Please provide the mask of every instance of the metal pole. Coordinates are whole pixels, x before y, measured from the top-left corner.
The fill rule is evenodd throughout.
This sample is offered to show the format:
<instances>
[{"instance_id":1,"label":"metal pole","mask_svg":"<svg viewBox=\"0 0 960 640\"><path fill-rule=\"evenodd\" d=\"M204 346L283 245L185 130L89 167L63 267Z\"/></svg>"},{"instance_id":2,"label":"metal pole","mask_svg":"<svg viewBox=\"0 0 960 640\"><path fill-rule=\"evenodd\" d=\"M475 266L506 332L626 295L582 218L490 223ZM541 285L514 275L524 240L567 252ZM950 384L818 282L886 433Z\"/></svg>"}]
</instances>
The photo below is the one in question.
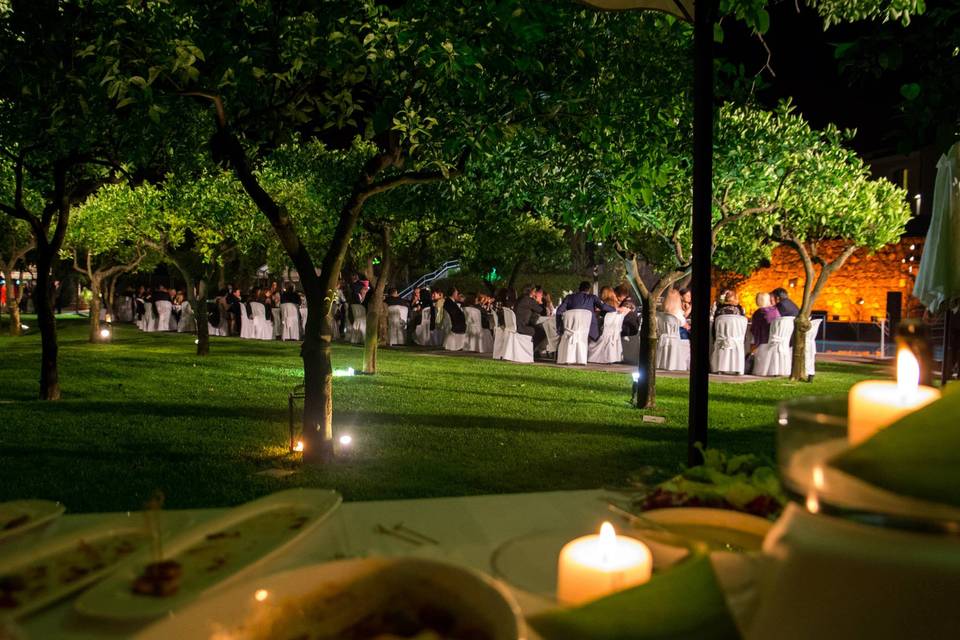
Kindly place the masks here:
<instances>
[{"instance_id":1,"label":"metal pole","mask_svg":"<svg viewBox=\"0 0 960 640\"><path fill-rule=\"evenodd\" d=\"M695 445L707 446L709 373L709 311L711 290L712 216L712 162L713 140L713 29L716 0L697 0L695 7L694 30L694 102L693 157L692 267L691 362L689 386L688 439L688 465L702 464L702 455Z\"/></svg>"}]
</instances>

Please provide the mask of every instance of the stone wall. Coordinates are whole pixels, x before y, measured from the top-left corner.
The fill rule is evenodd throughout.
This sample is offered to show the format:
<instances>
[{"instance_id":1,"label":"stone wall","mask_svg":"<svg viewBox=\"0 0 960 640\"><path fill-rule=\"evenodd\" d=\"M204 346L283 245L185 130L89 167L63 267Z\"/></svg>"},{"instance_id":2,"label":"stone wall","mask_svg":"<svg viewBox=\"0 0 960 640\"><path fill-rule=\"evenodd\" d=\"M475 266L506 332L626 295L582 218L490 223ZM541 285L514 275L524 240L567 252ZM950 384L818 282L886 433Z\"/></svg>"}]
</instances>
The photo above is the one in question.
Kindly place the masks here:
<instances>
[{"instance_id":1,"label":"stone wall","mask_svg":"<svg viewBox=\"0 0 960 640\"><path fill-rule=\"evenodd\" d=\"M887 292L901 292L903 302L900 312L902 317L917 316L923 311L916 299L911 296L915 276L918 269L923 239L919 237L904 237L896 244L889 245L873 254L861 249L853 254L841 269L830 277L820 296L813 305L813 310L826 313L830 321L849 322L868 322L877 321L886 315ZM770 264L748 277L718 271L714 273L715 293L726 288L735 288L749 315L756 307L755 298L758 292L784 287L799 306L802 298L804 279L802 263L795 251L788 247L780 246L774 250ZM826 247L825 257L832 259L843 248L837 243Z\"/></svg>"}]
</instances>

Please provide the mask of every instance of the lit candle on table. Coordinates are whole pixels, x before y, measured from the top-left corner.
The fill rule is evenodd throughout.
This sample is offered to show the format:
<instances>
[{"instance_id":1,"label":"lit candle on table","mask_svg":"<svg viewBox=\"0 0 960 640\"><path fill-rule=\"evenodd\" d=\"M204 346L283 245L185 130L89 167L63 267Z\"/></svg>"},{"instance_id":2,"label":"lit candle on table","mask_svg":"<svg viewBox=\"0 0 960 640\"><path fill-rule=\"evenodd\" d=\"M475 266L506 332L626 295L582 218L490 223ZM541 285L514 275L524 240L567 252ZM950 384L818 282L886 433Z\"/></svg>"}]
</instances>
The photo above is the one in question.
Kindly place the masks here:
<instances>
[{"instance_id":1,"label":"lit candle on table","mask_svg":"<svg viewBox=\"0 0 960 640\"><path fill-rule=\"evenodd\" d=\"M652 572L652 558L649 548L640 541L630 537L617 535L610 522L604 522L598 535L583 536L568 543L561 550L558 567L558 600L564 605L578 605L648 581Z\"/></svg>"},{"instance_id":2,"label":"lit candle on table","mask_svg":"<svg viewBox=\"0 0 960 640\"><path fill-rule=\"evenodd\" d=\"M940 391L932 387L919 384L920 369L916 357L907 349L899 349L897 357L897 381L865 381L858 383L852 387L848 397L848 438L852 445L858 444L907 414L919 409L940 397Z\"/></svg>"}]
</instances>

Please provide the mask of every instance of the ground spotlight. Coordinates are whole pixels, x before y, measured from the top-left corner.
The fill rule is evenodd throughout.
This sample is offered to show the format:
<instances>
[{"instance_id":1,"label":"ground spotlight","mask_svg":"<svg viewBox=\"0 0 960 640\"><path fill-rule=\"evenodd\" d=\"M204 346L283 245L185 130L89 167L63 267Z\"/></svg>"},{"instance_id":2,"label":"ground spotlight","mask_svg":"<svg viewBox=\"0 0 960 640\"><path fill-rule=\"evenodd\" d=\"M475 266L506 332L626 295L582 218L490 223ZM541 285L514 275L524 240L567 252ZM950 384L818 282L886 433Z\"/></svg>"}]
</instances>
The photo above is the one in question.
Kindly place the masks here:
<instances>
[{"instance_id":1,"label":"ground spotlight","mask_svg":"<svg viewBox=\"0 0 960 640\"><path fill-rule=\"evenodd\" d=\"M298 440L293 450L296 452L303 452L304 448L304 444L302 440Z\"/></svg>"},{"instance_id":2,"label":"ground spotlight","mask_svg":"<svg viewBox=\"0 0 960 640\"><path fill-rule=\"evenodd\" d=\"M335 369L332 375L335 377L347 377L354 376L356 372L352 367L349 367L345 369Z\"/></svg>"},{"instance_id":3,"label":"ground spotlight","mask_svg":"<svg viewBox=\"0 0 960 640\"><path fill-rule=\"evenodd\" d=\"M352 436L348 435L342 435L339 439L340 444L343 446L349 446L352 442Z\"/></svg>"},{"instance_id":4,"label":"ground spotlight","mask_svg":"<svg viewBox=\"0 0 960 640\"><path fill-rule=\"evenodd\" d=\"M106 328L104 328L100 330L100 336L105 339L109 338L111 334L110 329Z\"/></svg>"}]
</instances>

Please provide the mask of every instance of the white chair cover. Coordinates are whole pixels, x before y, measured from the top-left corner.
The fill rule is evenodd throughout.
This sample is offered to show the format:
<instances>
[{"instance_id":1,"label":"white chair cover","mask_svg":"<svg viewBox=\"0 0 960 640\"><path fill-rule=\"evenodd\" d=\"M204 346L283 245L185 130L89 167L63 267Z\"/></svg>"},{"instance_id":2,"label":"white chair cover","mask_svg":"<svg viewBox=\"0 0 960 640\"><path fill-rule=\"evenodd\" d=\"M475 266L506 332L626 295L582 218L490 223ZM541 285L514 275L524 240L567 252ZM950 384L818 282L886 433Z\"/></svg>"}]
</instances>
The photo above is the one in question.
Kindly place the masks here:
<instances>
[{"instance_id":1,"label":"white chair cover","mask_svg":"<svg viewBox=\"0 0 960 640\"><path fill-rule=\"evenodd\" d=\"M564 331L560 337L557 352L557 364L587 364L589 348L589 333L593 315L591 311L582 309L567 310L563 315Z\"/></svg>"},{"instance_id":2,"label":"white chair cover","mask_svg":"<svg viewBox=\"0 0 960 640\"><path fill-rule=\"evenodd\" d=\"M306 331L306 327L308 315L308 308L305 302L298 307L299 312L300 324L301 336L305 335Z\"/></svg>"},{"instance_id":3,"label":"white chair cover","mask_svg":"<svg viewBox=\"0 0 960 640\"><path fill-rule=\"evenodd\" d=\"M680 325L679 319L673 314L657 313L657 328L658 338L656 356L656 368L671 371L684 371L689 370L690 356L690 347L689 340L682 340L679 333Z\"/></svg>"},{"instance_id":4,"label":"white chair cover","mask_svg":"<svg viewBox=\"0 0 960 640\"><path fill-rule=\"evenodd\" d=\"M282 312L279 306L271 309L273 320L273 338L278 339L282 337L283 329L283 325Z\"/></svg>"},{"instance_id":5,"label":"white chair cover","mask_svg":"<svg viewBox=\"0 0 960 640\"><path fill-rule=\"evenodd\" d=\"M191 306L189 302L183 302L181 306L181 315L177 327L177 331L181 333L196 333L196 320Z\"/></svg>"},{"instance_id":6,"label":"white chair cover","mask_svg":"<svg viewBox=\"0 0 960 640\"><path fill-rule=\"evenodd\" d=\"M156 307L157 315L152 331L162 332L169 330L172 307L172 303L168 301L162 300L154 303Z\"/></svg>"},{"instance_id":7,"label":"white chair cover","mask_svg":"<svg viewBox=\"0 0 960 640\"><path fill-rule=\"evenodd\" d=\"M388 323L388 346L400 345L404 345L406 341L406 327L409 308L403 305L390 305L387 307Z\"/></svg>"},{"instance_id":8,"label":"white chair cover","mask_svg":"<svg viewBox=\"0 0 960 640\"><path fill-rule=\"evenodd\" d=\"M124 296L120 298L117 314L119 322L129 322L133 321L134 315L134 302L132 298L128 296Z\"/></svg>"},{"instance_id":9,"label":"white chair cover","mask_svg":"<svg viewBox=\"0 0 960 640\"><path fill-rule=\"evenodd\" d=\"M146 300L144 303L144 312L142 320L142 330L146 332L153 332L157 331L157 318L154 309L154 304Z\"/></svg>"},{"instance_id":10,"label":"white chair cover","mask_svg":"<svg viewBox=\"0 0 960 640\"><path fill-rule=\"evenodd\" d=\"M240 339L257 339L256 323L253 317L247 317L246 303L241 303L240 307L241 313L241 318ZM251 316L253 316L253 303L250 303L251 309Z\"/></svg>"},{"instance_id":11,"label":"white chair cover","mask_svg":"<svg viewBox=\"0 0 960 640\"><path fill-rule=\"evenodd\" d=\"M466 342L466 334L457 334L452 331L452 322L447 314L445 314L443 325L444 325L443 340L442 345L445 351L462 351Z\"/></svg>"},{"instance_id":12,"label":"white chair cover","mask_svg":"<svg viewBox=\"0 0 960 640\"><path fill-rule=\"evenodd\" d=\"M366 308L361 304L350 304L351 320L350 342L354 344L364 344L366 329Z\"/></svg>"},{"instance_id":13,"label":"white chair cover","mask_svg":"<svg viewBox=\"0 0 960 640\"><path fill-rule=\"evenodd\" d=\"M517 333L516 315L510 308L503 308L504 327L498 330L499 345L495 341L494 358L524 363L530 363L534 362L533 351L533 336Z\"/></svg>"},{"instance_id":14,"label":"white chair cover","mask_svg":"<svg viewBox=\"0 0 960 640\"><path fill-rule=\"evenodd\" d=\"M300 327L297 304L287 302L281 304L281 321L282 329L281 336L283 340L300 340Z\"/></svg>"},{"instance_id":15,"label":"white chair cover","mask_svg":"<svg viewBox=\"0 0 960 640\"><path fill-rule=\"evenodd\" d=\"M260 340L272 340L272 327L271 323L267 321L266 314L266 308L261 302L250 302L253 330L253 338Z\"/></svg>"},{"instance_id":16,"label":"white chair cover","mask_svg":"<svg viewBox=\"0 0 960 640\"><path fill-rule=\"evenodd\" d=\"M761 376L788 376L791 370L792 350L790 343L794 328L794 317L781 317L774 320L770 328L770 334L768 343L759 345L754 352L754 363L753 374Z\"/></svg>"},{"instance_id":17,"label":"white chair cover","mask_svg":"<svg viewBox=\"0 0 960 640\"><path fill-rule=\"evenodd\" d=\"M598 340L588 345L588 362L597 363L617 363L623 361L623 349L621 339L621 332L624 318L623 314L610 312L604 315L602 333Z\"/></svg>"},{"instance_id":18,"label":"white chair cover","mask_svg":"<svg viewBox=\"0 0 960 640\"><path fill-rule=\"evenodd\" d=\"M414 341L421 346L429 346L431 342L430 315L431 310L428 308L421 309L421 321L419 325L417 325L414 336Z\"/></svg>"},{"instance_id":19,"label":"white chair cover","mask_svg":"<svg viewBox=\"0 0 960 640\"><path fill-rule=\"evenodd\" d=\"M99 318L100 322L105 322L108 311L107 305L102 304L99 310Z\"/></svg>"},{"instance_id":20,"label":"white chair cover","mask_svg":"<svg viewBox=\"0 0 960 640\"><path fill-rule=\"evenodd\" d=\"M464 311L466 319L466 337L464 350L472 352L485 353L492 353L494 340L490 330L482 328L482 312L478 309L474 307L465 307Z\"/></svg>"},{"instance_id":21,"label":"white chair cover","mask_svg":"<svg viewBox=\"0 0 960 640\"><path fill-rule=\"evenodd\" d=\"M809 376L815 375L816 338L823 319L815 319L811 321L811 326L806 335L805 346L805 364L806 374Z\"/></svg>"},{"instance_id":22,"label":"white chair cover","mask_svg":"<svg viewBox=\"0 0 960 640\"><path fill-rule=\"evenodd\" d=\"M743 374L745 365L744 342L747 326L747 318L739 315L721 315L715 317L714 322L715 339L712 347L710 361L711 371L718 373L730 373Z\"/></svg>"},{"instance_id":23,"label":"white chair cover","mask_svg":"<svg viewBox=\"0 0 960 640\"><path fill-rule=\"evenodd\" d=\"M544 352L554 354L557 352L560 338L556 325L556 317L554 313L548 316L541 316L537 323L543 326L546 338L546 343L544 348Z\"/></svg>"}]
</instances>

